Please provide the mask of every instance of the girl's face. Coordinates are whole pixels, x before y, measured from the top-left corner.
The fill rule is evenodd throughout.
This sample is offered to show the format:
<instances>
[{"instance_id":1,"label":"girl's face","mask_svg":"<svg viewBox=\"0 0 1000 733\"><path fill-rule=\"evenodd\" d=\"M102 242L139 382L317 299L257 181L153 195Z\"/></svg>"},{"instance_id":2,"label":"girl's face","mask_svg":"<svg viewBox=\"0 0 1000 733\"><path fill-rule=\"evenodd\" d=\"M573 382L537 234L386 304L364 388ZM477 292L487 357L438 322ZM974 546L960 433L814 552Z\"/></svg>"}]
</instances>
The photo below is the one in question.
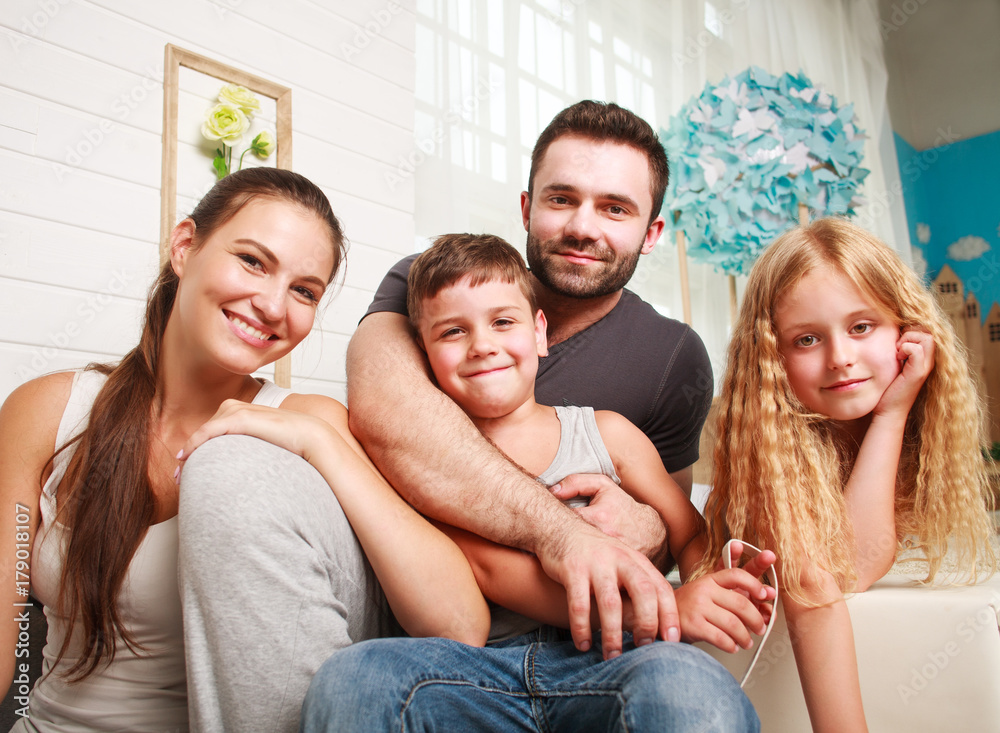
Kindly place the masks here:
<instances>
[{"instance_id":1,"label":"girl's face","mask_svg":"<svg viewBox=\"0 0 1000 733\"><path fill-rule=\"evenodd\" d=\"M174 241L171 258L180 282L173 315L178 316L186 353L202 357L233 372L248 374L286 354L310 332L318 305L333 270L333 253L328 228L318 216L298 205L271 198L254 198L195 249L188 238Z\"/></svg>"},{"instance_id":2,"label":"girl's face","mask_svg":"<svg viewBox=\"0 0 1000 733\"><path fill-rule=\"evenodd\" d=\"M898 328L891 314L869 299L842 273L827 265L822 265L809 272L777 302L774 313L778 344L791 387L800 401L809 409L838 421L855 420L871 413L887 388L900 372L901 364L897 358Z\"/></svg>"}]
</instances>

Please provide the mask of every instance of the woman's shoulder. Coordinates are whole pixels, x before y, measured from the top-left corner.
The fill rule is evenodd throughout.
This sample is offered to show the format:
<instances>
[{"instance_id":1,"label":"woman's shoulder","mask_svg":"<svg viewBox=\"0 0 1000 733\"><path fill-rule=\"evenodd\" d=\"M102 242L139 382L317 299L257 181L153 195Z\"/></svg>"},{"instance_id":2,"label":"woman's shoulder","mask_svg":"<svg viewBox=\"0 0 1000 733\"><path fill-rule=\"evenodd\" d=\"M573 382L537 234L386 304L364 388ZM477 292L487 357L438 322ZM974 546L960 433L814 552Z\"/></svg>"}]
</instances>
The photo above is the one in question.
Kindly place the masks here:
<instances>
[{"instance_id":1,"label":"woman's shoulder","mask_svg":"<svg viewBox=\"0 0 1000 733\"><path fill-rule=\"evenodd\" d=\"M347 426L348 414L347 408L342 403L335 399L324 395L314 394L303 394L291 392L280 404L280 408L306 413L322 419L335 426Z\"/></svg>"},{"instance_id":2,"label":"woman's shoulder","mask_svg":"<svg viewBox=\"0 0 1000 733\"><path fill-rule=\"evenodd\" d=\"M17 387L7 398L0 409L0 421L5 425L10 418L19 423L25 421L34 425L51 424L54 435L71 393L76 372L57 372L33 379Z\"/></svg>"},{"instance_id":3,"label":"woman's shoulder","mask_svg":"<svg viewBox=\"0 0 1000 733\"><path fill-rule=\"evenodd\" d=\"M61 418L69 400L73 385L75 372L58 372L34 379L19 386L8 396L0 410L0 455L11 460L0 460L5 466L23 465L33 472L45 464L54 452Z\"/></svg>"}]
</instances>

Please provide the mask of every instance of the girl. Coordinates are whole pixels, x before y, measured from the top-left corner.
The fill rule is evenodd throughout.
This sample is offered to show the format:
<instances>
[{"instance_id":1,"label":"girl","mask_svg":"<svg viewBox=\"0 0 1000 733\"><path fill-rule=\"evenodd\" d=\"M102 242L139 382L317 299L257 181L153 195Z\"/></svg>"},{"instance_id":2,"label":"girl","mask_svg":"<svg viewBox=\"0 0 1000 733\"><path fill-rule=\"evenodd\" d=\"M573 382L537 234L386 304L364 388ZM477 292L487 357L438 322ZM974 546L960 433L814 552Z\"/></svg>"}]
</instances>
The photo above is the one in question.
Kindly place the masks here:
<instances>
[{"instance_id":1,"label":"girl","mask_svg":"<svg viewBox=\"0 0 1000 733\"><path fill-rule=\"evenodd\" d=\"M250 374L287 353L310 332L319 302L342 262L345 239L323 191L296 173L258 167L224 177L172 233L170 254L149 297L140 343L116 365L93 365L77 373L56 373L31 381L13 392L0 411L0 494L13 538L15 517L27 515L32 592L43 602L49 625L43 676L30 695L29 714L13 730L187 730L188 718L177 565L178 455L191 436L221 408L251 402L257 405L241 427L309 458L338 495L365 548L373 550L373 567L403 628L476 640L485 636L489 618L467 563L454 545L408 507L376 473L347 429L346 409L329 398L292 394ZM367 512L378 514L381 529L415 548L417 562L378 554L379 537L364 523ZM4 690L13 678L18 625L12 612L2 622ZM12 553L4 553L7 604L17 601ZM444 608L431 605L436 595L446 593L455 601ZM269 429L277 420L284 430Z\"/></svg>"},{"instance_id":2,"label":"girl","mask_svg":"<svg viewBox=\"0 0 1000 733\"><path fill-rule=\"evenodd\" d=\"M706 507L711 540L708 558L718 557L729 537L741 538L776 551L791 639L814 730L865 731L851 625L842 594L866 589L888 571L900 550L913 551L928 564L926 582L933 581L949 548L960 572L975 582L981 553L990 571L996 563L987 541L992 529L984 499L985 467L980 450L982 415L963 350L928 291L890 249L868 233L843 219L824 219L785 233L767 249L752 269L731 343L718 423L714 486Z\"/></svg>"}]
</instances>

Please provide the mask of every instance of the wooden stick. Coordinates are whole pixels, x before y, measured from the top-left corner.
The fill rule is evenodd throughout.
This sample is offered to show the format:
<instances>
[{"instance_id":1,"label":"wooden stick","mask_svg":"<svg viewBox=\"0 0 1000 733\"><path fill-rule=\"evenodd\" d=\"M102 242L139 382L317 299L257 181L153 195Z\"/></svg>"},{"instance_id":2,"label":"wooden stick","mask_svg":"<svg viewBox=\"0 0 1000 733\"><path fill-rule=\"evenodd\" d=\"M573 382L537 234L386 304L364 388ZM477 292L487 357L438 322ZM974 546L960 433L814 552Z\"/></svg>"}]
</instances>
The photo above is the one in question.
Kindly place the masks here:
<instances>
[{"instance_id":1,"label":"wooden stick","mask_svg":"<svg viewBox=\"0 0 1000 733\"><path fill-rule=\"evenodd\" d=\"M736 280L735 275L728 275L729 283L730 305L731 325L735 325L737 319L738 311Z\"/></svg>"},{"instance_id":2,"label":"wooden stick","mask_svg":"<svg viewBox=\"0 0 1000 733\"><path fill-rule=\"evenodd\" d=\"M676 238L679 262L679 272L681 284L682 309L684 322L688 325L692 325L690 287L686 256L686 251L685 236L683 230L678 229L676 232Z\"/></svg>"},{"instance_id":3,"label":"wooden stick","mask_svg":"<svg viewBox=\"0 0 1000 733\"><path fill-rule=\"evenodd\" d=\"M799 225L804 226L808 225L809 221L809 212L808 208L806 204L800 201L798 204L798 217Z\"/></svg>"},{"instance_id":4,"label":"wooden stick","mask_svg":"<svg viewBox=\"0 0 1000 733\"><path fill-rule=\"evenodd\" d=\"M169 238L175 223L177 178L176 171L177 150L179 65L175 57L176 47L171 44L165 44L163 121L161 168L161 215L159 259L161 268L169 258Z\"/></svg>"}]
</instances>

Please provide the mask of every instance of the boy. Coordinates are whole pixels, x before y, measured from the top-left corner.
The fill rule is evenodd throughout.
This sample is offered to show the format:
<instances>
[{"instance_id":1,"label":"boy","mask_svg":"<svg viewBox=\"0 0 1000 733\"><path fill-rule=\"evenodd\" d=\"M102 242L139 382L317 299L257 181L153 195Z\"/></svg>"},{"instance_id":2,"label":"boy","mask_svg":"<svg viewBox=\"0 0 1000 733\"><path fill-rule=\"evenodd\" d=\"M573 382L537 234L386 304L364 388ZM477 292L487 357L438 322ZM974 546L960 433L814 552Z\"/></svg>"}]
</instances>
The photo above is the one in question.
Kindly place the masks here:
<instances>
[{"instance_id":1,"label":"boy","mask_svg":"<svg viewBox=\"0 0 1000 733\"><path fill-rule=\"evenodd\" d=\"M446 720L450 729L548 729L578 730L628 720L628 730L757 730L754 710L729 674L706 655L691 646L638 639L621 655L602 662L599 651L578 652L569 638L566 590L546 575L533 555L496 544L463 530L442 526L467 554L483 592L494 604L489 648L475 649L432 639L387 639L361 643L335 654L319 672L304 705L304 730L353 730L390 720L416 730L433 717ZM640 430L616 413L577 407L549 407L534 402L534 383L539 357L547 353L545 315L536 308L528 272L516 250L497 236L445 235L415 261L409 273L408 302L410 317L440 389L462 408L482 433L527 473L550 487L570 473L605 473L637 499L654 507L668 526L669 548L685 576L701 560L704 544L702 518L667 473L653 445ZM684 638L716 641L724 634L750 646L749 629L760 632L765 624L754 604L774 596L747 571L716 572L676 591ZM365 675L377 675L382 694L366 698ZM761 573L774 556L763 552L757 564Z\"/></svg>"},{"instance_id":2,"label":"boy","mask_svg":"<svg viewBox=\"0 0 1000 733\"><path fill-rule=\"evenodd\" d=\"M479 430L514 462L569 503L575 499L559 495L558 481L575 473L605 473L635 499L656 509L667 527L670 552L685 578L701 559L705 545L702 517L667 474L653 445L639 429L617 413L576 406L548 407L534 400L534 379L539 357L546 354L546 316L537 309L528 272L516 250L497 236L452 234L441 236L412 266L408 280L408 309L420 345L425 351L438 386L464 410ZM565 628L568 622L564 589L541 572L532 556L449 527L447 531L465 548L486 596L504 607L527 615L527 631L538 627L533 618ZM509 630L499 637L495 615L491 641L513 635ZM522 578L535 577L539 584L528 592ZM682 625L687 639L698 632ZM743 642L750 641L744 629Z\"/></svg>"}]
</instances>

